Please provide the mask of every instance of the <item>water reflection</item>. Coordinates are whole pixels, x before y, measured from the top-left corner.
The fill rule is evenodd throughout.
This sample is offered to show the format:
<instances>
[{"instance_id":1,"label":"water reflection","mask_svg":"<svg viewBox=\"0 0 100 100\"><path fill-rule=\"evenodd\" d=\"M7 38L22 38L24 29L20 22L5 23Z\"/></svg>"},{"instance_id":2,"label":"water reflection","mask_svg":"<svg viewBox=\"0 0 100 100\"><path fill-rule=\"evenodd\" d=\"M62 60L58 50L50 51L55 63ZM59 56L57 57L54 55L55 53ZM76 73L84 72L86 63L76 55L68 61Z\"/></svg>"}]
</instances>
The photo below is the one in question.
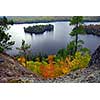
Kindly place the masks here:
<instances>
[{"instance_id":1,"label":"water reflection","mask_svg":"<svg viewBox=\"0 0 100 100\"><path fill-rule=\"evenodd\" d=\"M13 25L9 31L9 32L12 36L12 40L15 40L15 46L14 44L13 49L12 51L8 51L9 54L13 55L18 54L18 50L17 52L16 47L22 46L21 45L22 39L23 39L29 44L31 44L31 49L34 55L40 52L42 52L44 54L56 54L57 51L61 48L66 48L67 44L72 40L72 38L69 34L72 30L73 27L71 26L69 26L69 22L54 22L52 23L45 23L23 24L19 24ZM46 33L38 35L32 34L28 34L26 33L25 35L24 30L23 28L26 27L36 25L38 24L45 24L43 25L48 24L53 24L54 26L54 31L48 32L44 32ZM100 37L95 36L91 35L82 35L78 37L83 40L84 40L85 43L84 46L90 48L92 53L95 49L96 49L99 44L100 46ZM90 22L86 23L84 24L90 24L92 23ZM96 24L100 24L99 22L97 23L96 21ZM91 24L95 24L95 22L94 22Z\"/></svg>"}]
</instances>

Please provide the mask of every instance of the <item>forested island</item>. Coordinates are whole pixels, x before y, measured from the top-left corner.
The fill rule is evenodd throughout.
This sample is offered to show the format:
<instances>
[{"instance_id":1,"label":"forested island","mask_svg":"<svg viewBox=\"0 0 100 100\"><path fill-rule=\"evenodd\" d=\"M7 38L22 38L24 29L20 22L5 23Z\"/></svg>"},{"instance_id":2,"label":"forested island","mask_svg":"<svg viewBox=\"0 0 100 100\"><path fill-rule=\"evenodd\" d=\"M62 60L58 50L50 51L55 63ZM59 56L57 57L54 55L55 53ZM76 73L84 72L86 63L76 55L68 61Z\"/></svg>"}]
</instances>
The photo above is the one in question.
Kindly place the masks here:
<instances>
[{"instance_id":1,"label":"forested island","mask_svg":"<svg viewBox=\"0 0 100 100\"><path fill-rule=\"evenodd\" d=\"M24 26L24 29L25 33L29 33L34 34L32 33L37 34L42 34L46 31L53 31L54 30L54 26L50 24L46 25L37 25L30 27L32 26L30 26L26 28Z\"/></svg>"},{"instance_id":2,"label":"forested island","mask_svg":"<svg viewBox=\"0 0 100 100\"><path fill-rule=\"evenodd\" d=\"M100 25L94 25L90 24L92 25L85 25L84 27L86 34L92 34L98 36L100 36Z\"/></svg>"}]
</instances>

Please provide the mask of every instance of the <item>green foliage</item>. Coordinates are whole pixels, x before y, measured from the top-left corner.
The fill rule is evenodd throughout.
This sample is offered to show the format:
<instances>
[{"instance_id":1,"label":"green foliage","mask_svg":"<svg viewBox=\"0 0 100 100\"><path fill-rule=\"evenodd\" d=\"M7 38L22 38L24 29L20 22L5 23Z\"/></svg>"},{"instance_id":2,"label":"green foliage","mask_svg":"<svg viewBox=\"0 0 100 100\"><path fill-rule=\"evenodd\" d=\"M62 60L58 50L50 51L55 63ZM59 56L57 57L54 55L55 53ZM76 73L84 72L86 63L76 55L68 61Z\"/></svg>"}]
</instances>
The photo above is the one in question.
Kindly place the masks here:
<instances>
[{"instance_id":1,"label":"green foliage","mask_svg":"<svg viewBox=\"0 0 100 100\"><path fill-rule=\"evenodd\" d=\"M70 34L71 36L75 36L77 34L85 34L84 27L81 25L78 26L74 28L73 29L71 33Z\"/></svg>"},{"instance_id":2,"label":"green foliage","mask_svg":"<svg viewBox=\"0 0 100 100\"><path fill-rule=\"evenodd\" d=\"M45 22L54 21L59 20L57 21L63 20L67 20L71 17L67 16L12 16L8 17L8 18L13 20L15 24L16 23L21 23L28 22L26 23L37 22Z\"/></svg>"},{"instance_id":3,"label":"green foliage","mask_svg":"<svg viewBox=\"0 0 100 100\"><path fill-rule=\"evenodd\" d=\"M70 55L74 56L75 54L75 48L76 44L74 39L73 41L72 41L67 45L67 49L66 49L68 53L68 55ZM89 50L87 48L83 48L82 44L84 44L84 41L82 40L78 40L77 43L77 51L79 51L84 52Z\"/></svg>"},{"instance_id":4,"label":"green foliage","mask_svg":"<svg viewBox=\"0 0 100 100\"><path fill-rule=\"evenodd\" d=\"M11 46L14 45L15 42L14 41L10 41L11 35L8 35L10 34L5 32L9 29L8 25L9 23L6 17L2 17L4 18L0 18L0 52L3 52L5 50L11 49Z\"/></svg>"},{"instance_id":5,"label":"green foliage","mask_svg":"<svg viewBox=\"0 0 100 100\"><path fill-rule=\"evenodd\" d=\"M38 34L42 34L46 31L53 31L54 27L53 25L49 24L47 25L38 25L30 26L26 28L24 27L25 34L26 33L31 33Z\"/></svg>"},{"instance_id":6,"label":"green foliage","mask_svg":"<svg viewBox=\"0 0 100 100\"><path fill-rule=\"evenodd\" d=\"M75 56L75 51L74 53L75 49L75 40L72 41L68 44L66 49L61 49L58 51L56 56L55 57L55 61L65 60L66 56L69 56L67 55L71 56ZM82 44L84 44L84 41L80 40L78 40L77 49L77 51L79 51L83 54L87 52L89 53L90 52L88 48L83 48Z\"/></svg>"},{"instance_id":7,"label":"green foliage","mask_svg":"<svg viewBox=\"0 0 100 100\"><path fill-rule=\"evenodd\" d=\"M18 58L18 61L20 61L22 65L23 65L33 72L39 75L40 75L45 78L53 78L61 76L67 74L72 71L83 68L87 67L91 57L88 52L85 52L84 54L81 52L76 52L74 57L73 55L73 57L69 55L70 56L66 56L66 59L61 60L63 59L61 57L59 61L58 59L58 61L54 59L55 57L55 55L49 55L48 58L48 62L44 61L40 62L41 61L27 61L26 64L27 62L27 67L25 63L25 58L24 57Z\"/></svg>"},{"instance_id":8,"label":"green foliage","mask_svg":"<svg viewBox=\"0 0 100 100\"><path fill-rule=\"evenodd\" d=\"M80 24L83 22L83 16L73 16L70 21L70 25L76 25L77 23Z\"/></svg>"},{"instance_id":9,"label":"green foliage","mask_svg":"<svg viewBox=\"0 0 100 100\"><path fill-rule=\"evenodd\" d=\"M25 57L25 66L27 66L27 60L29 53L30 55L29 51L30 53L29 48L32 46L27 44L26 45L25 40L22 40L22 44L20 48L18 47L15 49L19 50L20 55L24 57Z\"/></svg>"},{"instance_id":10,"label":"green foliage","mask_svg":"<svg viewBox=\"0 0 100 100\"><path fill-rule=\"evenodd\" d=\"M75 36L75 41L73 41L70 45L72 46L73 43L73 48L74 52L73 50L74 54L75 54L75 53L78 49L78 45L79 47L78 43L81 42L82 44L82 41L78 41L78 35L80 34L84 34L85 33L84 29L82 25L83 21L83 17L81 16L73 16L70 21L70 25L74 25L75 26L70 34L71 36ZM81 45L80 44L80 46L81 46ZM74 50L74 48L75 48L75 49Z\"/></svg>"},{"instance_id":11,"label":"green foliage","mask_svg":"<svg viewBox=\"0 0 100 100\"><path fill-rule=\"evenodd\" d=\"M68 54L69 50L68 52L66 49L60 49L57 53L56 58L61 59L65 59Z\"/></svg>"},{"instance_id":12,"label":"green foliage","mask_svg":"<svg viewBox=\"0 0 100 100\"><path fill-rule=\"evenodd\" d=\"M80 51L80 52L84 53L83 54L87 52L88 53L90 53L90 50L89 49L84 47L85 48L81 48Z\"/></svg>"},{"instance_id":13,"label":"green foliage","mask_svg":"<svg viewBox=\"0 0 100 100\"><path fill-rule=\"evenodd\" d=\"M74 70L87 67L91 57L88 52L87 52L83 54L80 52L76 52L75 55L74 60L73 58L72 63L71 70Z\"/></svg>"},{"instance_id":14,"label":"green foliage","mask_svg":"<svg viewBox=\"0 0 100 100\"><path fill-rule=\"evenodd\" d=\"M74 50L75 52L75 41L71 41L67 46L68 55L74 55L75 54Z\"/></svg>"},{"instance_id":15,"label":"green foliage","mask_svg":"<svg viewBox=\"0 0 100 100\"><path fill-rule=\"evenodd\" d=\"M54 21L59 20L57 21L66 20L70 20L71 16L9 16L9 18L8 16L9 20L13 20L15 22L13 23L18 23L31 22L43 22ZM84 20L89 21L99 21L100 20L100 16L84 16Z\"/></svg>"},{"instance_id":16,"label":"green foliage","mask_svg":"<svg viewBox=\"0 0 100 100\"><path fill-rule=\"evenodd\" d=\"M20 51L19 52L23 55L27 55L29 48L30 50L31 45L26 44L24 39L23 41L22 39L22 44L20 48L19 47L15 48Z\"/></svg>"}]
</instances>

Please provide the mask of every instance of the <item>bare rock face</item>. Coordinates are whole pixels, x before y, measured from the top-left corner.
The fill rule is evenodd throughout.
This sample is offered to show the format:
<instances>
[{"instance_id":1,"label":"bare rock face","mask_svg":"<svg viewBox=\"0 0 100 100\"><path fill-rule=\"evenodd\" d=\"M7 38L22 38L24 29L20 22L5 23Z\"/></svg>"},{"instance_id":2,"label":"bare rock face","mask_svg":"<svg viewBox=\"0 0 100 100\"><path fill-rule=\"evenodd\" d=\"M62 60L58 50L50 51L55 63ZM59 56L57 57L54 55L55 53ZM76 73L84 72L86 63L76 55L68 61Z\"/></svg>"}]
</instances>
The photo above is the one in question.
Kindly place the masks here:
<instances>
[{"instance_id":1,"label":"bare rock face","mask_svg":"<svg viewBox=\"0 0 100 100\"><path fill-rule=\"evenodd\" d=\"M13 58L6 54L4 54L0 53L0 82L4 82L2 83L7 82L9 82L13 80L14 82L15 80L18 81L20 77L29 77L27 78L33 77L38 78L38 76L34 74L30 71L28 70L20 64Z\"/></svg>"},{"instance_id":2,"label":"bare rock face","mask_svg":"<svg viewBox=\"0 0 100 100\"><path fill-rule=\"evenodd\" d=\"M100 46L99 46L92 55L89 65L89 66L93 65L98 64L100 65Z\"/></svg>"}]
</instances>

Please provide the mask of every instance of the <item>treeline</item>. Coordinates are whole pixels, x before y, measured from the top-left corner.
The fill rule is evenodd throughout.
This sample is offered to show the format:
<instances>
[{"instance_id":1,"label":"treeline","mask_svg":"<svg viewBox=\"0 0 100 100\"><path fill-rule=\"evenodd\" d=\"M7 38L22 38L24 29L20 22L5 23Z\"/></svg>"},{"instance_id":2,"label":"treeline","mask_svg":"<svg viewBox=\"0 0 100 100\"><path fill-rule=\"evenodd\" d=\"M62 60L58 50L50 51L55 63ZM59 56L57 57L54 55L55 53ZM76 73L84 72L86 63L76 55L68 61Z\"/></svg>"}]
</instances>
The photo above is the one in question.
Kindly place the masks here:
<instances>
[{"instance_id":1,"label":"treeline","mask_svg":"<svg viewBox=\"0 0 100 100\"><path fill-rule=\"evenodd\" d=\"M13 20L15 24L19 24L28 23L41 23L39 22L43 23L42 22L44 23L49 22L53 21L51 22L56 21L65 21L70 19L70 17L68 16L7 16L8 19Z\"/></svg>"},{"instance_id":2,"label":"treeline","mask_svg":"<svg viewBox=\"0 0 100 100\"><path fill-rule=\"evenodd\" d=\"M13 20L15 24L28 23L36 23L43 22L43 23L47 22L60 21L70 21L70 18L72 18L72 16L7 16L8 20ZM100 21L100 16L84 16L84 20L82 21Z\"/></svg>"}]
</instances>

